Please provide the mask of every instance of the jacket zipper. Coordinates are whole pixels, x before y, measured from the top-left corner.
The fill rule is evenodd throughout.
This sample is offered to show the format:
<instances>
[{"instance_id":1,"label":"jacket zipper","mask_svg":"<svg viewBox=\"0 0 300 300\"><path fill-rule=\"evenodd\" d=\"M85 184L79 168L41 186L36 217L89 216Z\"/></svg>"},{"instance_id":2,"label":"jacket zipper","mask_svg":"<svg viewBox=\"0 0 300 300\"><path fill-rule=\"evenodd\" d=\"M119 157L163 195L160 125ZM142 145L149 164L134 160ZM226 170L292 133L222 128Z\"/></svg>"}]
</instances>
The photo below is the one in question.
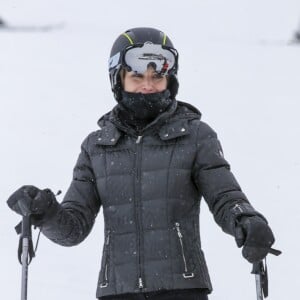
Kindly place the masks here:
<instances>
[{"instance_id":1,"label":"jacket zipper","mask_svg":"<svg viewBox=\"0 0 300 300\"><path fill-rule=\"evenodd\" d=\"M178 238L179 236L179 240L181 247L181 252L184 265L184 273L182 274L185 279L189 278L193 278L194 277L194 273L192 272L188 272L187 264L186 259L186 257L184 251L183 240L183 236L180 229L180 223L176 222L175 224L177 232Z\"/></svg>"},{"instance_id":2,"label":"jacket zipper","mask_svg":"<svg viewBox=\"0 0 300 300\"><path fill-rule=\"evenodd\" d=\"M110 231L108 231L107 234L105 241L105 247L104 251L105 255L104 260L105 264L104 271L104 277L101 284L100 283L100 288L104 288L108 286L108 255L110 239Z\"/></svg>"},{"instance_id":3,"label":"jacket zipper","mask_svg":"<svg viewBox=\"0 0 300 300\"><path fill-rule=\"evenodd\" d=\"M143 289L144 285L142 275L143 266L142 265L142 255L143 257L142 248L143 242L142 238L143 238L141 234L140 233L140 229L142 228L142 224L140 215L140 211L141 191L140 192L141 184L141 162L142 140L143 136L138 136L136 140L137 149L136 156L136 179L135 196L136 218L137 222L136 223L137 236L138 242L137 240L138 252L138 266L139 270L138 279L138 285L139 289Z\"/></svg>"}]
</instances>

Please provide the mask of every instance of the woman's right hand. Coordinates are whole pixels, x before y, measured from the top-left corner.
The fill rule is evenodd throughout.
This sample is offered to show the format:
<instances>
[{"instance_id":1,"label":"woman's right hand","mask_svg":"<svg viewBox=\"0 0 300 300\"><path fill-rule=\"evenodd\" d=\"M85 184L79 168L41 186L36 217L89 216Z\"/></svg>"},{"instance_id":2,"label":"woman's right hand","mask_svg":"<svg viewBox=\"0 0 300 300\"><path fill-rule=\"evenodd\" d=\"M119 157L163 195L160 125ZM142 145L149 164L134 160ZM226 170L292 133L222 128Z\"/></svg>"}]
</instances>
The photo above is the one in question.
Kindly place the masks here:
<instances>
[{"instance_id":1,"label":"woman's right hand","mask_svg":"<svg viewBox=\"0 0 300 300\"><path fill-rule=\"evenodd\" d=\"M35 215L41 217L47 213L47 211L56 200L54 193L49 189L40 190L40 189L34 186L30 185L25 185L17 190L11 195L7 201L8 206L14 211L19 214L23 216Z\"/></svg>"}]
</instances>

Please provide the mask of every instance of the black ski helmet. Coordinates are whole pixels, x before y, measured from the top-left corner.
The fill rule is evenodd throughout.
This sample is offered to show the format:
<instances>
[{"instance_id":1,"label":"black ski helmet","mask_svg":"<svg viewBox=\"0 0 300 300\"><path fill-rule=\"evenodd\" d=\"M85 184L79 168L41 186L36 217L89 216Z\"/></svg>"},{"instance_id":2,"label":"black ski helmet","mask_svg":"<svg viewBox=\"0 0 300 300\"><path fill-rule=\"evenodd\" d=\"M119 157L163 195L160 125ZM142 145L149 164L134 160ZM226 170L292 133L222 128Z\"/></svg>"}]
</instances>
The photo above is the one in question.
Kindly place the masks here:
<instances>
[{"instance_id":1,"label":"black ski helmet","mask_svg":"<svg viewBox=\"0 0 300 300\"><path fill-rule=\"evenodd\" d=\"M119 36L114 43L111 50L109 62L109 75L112 89L114 96L117 101L121 100L121 92L123 88L122 86L120 74L121 69L125 66L124 55L128 48L136 47L140 47L146 43L150 43L158 45L161 45L163 49L168 49L174 54L175 58L175 63L173 68L167 72L168 78L168 88L170 92L170 98L175 99L178 89L179 85L177 77L178 63L178 53L173 44L169 38L166 34L159 30L154 28L139 27L137 28L133 28L126 31Z\"/></svg>"}]
</instances>

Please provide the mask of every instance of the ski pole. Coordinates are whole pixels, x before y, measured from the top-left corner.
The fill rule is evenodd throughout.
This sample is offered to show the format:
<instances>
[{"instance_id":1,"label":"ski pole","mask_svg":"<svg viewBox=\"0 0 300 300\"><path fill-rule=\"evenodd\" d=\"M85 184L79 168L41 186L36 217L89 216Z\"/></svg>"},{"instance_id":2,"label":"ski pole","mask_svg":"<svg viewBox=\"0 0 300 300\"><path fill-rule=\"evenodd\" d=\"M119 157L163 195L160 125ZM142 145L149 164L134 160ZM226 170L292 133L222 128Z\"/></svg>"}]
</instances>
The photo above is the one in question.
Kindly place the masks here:
<instances>
[{"instance_id":1,"label":"ski pole","mask_svg":"<svg viewBox=\"0 0 300 300\"><path fill-rule=\"evenodd\" d=\"M21 300L27 300L28 274L28 266L31 262L32 258L34 257L37 250L41 229L41 227L39 231L36 243L35 248L33 246L32 235L32 231L31 212L23 217L21 222L15 226L16 234L20 234L18 250L18 259L22 267L21 296ZM60 189L55 196L61 194ZM36 224L33 228L36 229Z\"/></svg>"},{"instance_id":2,"label":"ski pole","mask_svg":"<svg viewBox=\"0 0 300 300\"><path fill-rule=\"evenodd\" d=\"M263 299L268 297L268 274L267 269L266 258L265 258L263 263L263 260L253 263L253 268L251 273L256 275L255 276L256 288L257 300L263 300ZM281 254L281 251L271 248L269 251L269 253L277 256Z\"/></svg>"}]
</instances>

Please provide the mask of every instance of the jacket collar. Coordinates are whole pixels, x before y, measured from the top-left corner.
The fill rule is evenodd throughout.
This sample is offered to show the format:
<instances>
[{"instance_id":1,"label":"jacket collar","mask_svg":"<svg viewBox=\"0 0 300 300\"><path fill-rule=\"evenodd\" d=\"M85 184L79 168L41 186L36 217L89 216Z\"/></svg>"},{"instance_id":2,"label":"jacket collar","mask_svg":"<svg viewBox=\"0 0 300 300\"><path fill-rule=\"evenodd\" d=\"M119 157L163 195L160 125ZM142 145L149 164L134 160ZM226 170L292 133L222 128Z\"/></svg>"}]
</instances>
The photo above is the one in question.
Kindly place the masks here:
<instances>
[{"instance_id":1,"label":"jacket collar","mask_svg":"<svg viewBox=\"0 0 300 300\"><path fill-rule=\"evenodd\" d=\"M100 128L100 129L97 133L97 144L101 145L112 146L116 144L121 136L121 133L116 127L113 123L109 122L100 122L99 120L98 124Z\"/></svg>"},{"instance_id":2,"label":"jacket collar","mask_svg":"<svg viewBox=\"0 0 300 300\"><path fill-rule=\"evenodd\" d=\"M153 131L158 131L158 134L161 140L170 140L190 134L189 120L201 118L201 113L196 108L189 104L175 100L173 104L168 110L147 126L142 134L147 135L153 133ZM102 145L111 146L116 145L119 139L125 132L136 137L139 135L134 130L123 125L120 120L118 120L115 107L112 111L103 116L98 122L100 129L97 134L97 144Z\"/></svg>"},{"instance_id":3,"label":"jacket collar","mask_svg":"<svg viewBox=\"0 0 300 300\"><path fill-rule=\"evenodd\" d=\"M167 124L162 126L159 131L159 135L162 140L169 140L174 139L178 137L184 136L189 134L190 132L188 124L188 120L184 119L179 119Z\"/></svg>"},{"instance_id":4,"label":"jacket collar","mask_svg":"<svg viewBox=\"0 0 300 300\"><path fill-rule=\"evenodd\" d=\"M169 140L173 139L190 134L190 130L189 121L193 119L201 119L201 114L199 110L190 104L179 101L177 101L178 105L176 111L165 124L161 127L159 131L159 135L162 140Z\"/></svg>"}]
</instances>

